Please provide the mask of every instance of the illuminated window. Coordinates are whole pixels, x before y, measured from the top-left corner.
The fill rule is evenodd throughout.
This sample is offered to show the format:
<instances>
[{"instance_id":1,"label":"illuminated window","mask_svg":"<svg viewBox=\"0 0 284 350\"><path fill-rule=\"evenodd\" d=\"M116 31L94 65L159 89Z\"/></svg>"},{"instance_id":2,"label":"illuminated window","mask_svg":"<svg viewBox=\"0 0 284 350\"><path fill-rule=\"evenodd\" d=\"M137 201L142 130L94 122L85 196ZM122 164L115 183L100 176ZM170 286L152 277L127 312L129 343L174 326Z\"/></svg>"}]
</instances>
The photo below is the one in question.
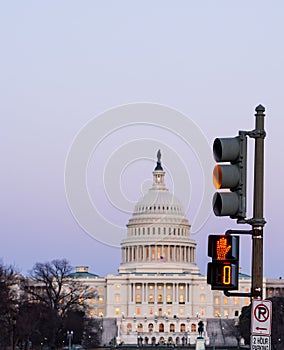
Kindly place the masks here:
<instances>
[{"instance_id":1,"label":"illuminated window","mask_svg":"<svg viewBox=\"0 0 284 350\"><path fill-rule=\"evenodd\" d=\"M151 307L149 310L149 314L152 315L153 313L153 309Z\"/></svg>"},{"instance_id":2,"label":"illuminated window","mask_svg":"<svg viewBox=\"0 0 284 350\"><path fill-rule=\"evenodd\" d=\"M181 308L179 311L180 311L180 315L183 316L184 314L184 309Z\"/></svg>"},{"instance_id":3,"label":"illuminated window","mask_svg":"<svg viewBox=\"0 0 284 350\"><path fill-rule=\"evenodd\" d=\"M217 311L216 309L215 313L215 317L220 317L221 315L218 309Z\"/></svg>"},{"instance_id":4,"label":"illuminated window","mask_svg":"<svg viewBox=\"0 0 284 350\"><path fill-rule=\"evenodd\" d=\"M120 285L116 285L115 289L116 287L116 289L120 289Z\"/></svg>"},{"instance_id":5,"label":"illuminated window","mask_svg":"<svg viewBox=\"0 0 284 350\"><path fill-rule=\"evenodd\" d=\"M153 261L155 258L155 247L151 247L151 255Z\"/></svg>"},{"instance_id":6,"label":"illuminated window","mask_svg":"<svg viewBox=\"0 0 284 350\"><path fill-rule=\"evenodd\" d=\"M104 310L100 309L98 311L99 316L103 316L103 311Z\"/></svg>"},{"instance_id":7,"label":"illuminated window","mask_svg":"<svg viewBox=\"0 0 284 350\"><path fill-rule=\"evenodd\" d=\"M206 288L203 286L201 286L200 289L203 290Z\"/></svg>"},{"instance_id":8,"label":"illuminated window","mask_svg":"<svg viewBox=\"0 0 284 350\"><path fill-rule=\"evenodd\" d=\"M158 297L158 303L162 303L163 302L163 298L161 294L159 294Z\"/></svg>"},{"instance_id":9,"label":"illuminated window","mask_svg":"<svg viewBox=\"0 0 284 350\"><path fill-rule=\"evenodd\" d=\"M179 288L181 290L185 289L184 288L184 285L180 285Z\"/></svg>"},{"instance_id":10,"label":"illuminated window","mask_svg":"<svg viewBox=\"0 0 284 350\"><path fill-rule=\"evenodd\" d=\"M170 315L171 315L171 309L169 307L167 310L167 314Z\"/></svg>"},{"instance_id":11,"label":"illuminated window","mask_svg":"<svg viewBox=\"0 0 284 350\"><path fill-rule=\"evenodd\" d=\"M138 294L136 296L136 303L141 303L141 296L142 295Z\"/></svg>"},{"instance_id":12,"label":"illuminated window","mask_svg":"<svg viewBox=\"0 0 284 350\"><path fill-rule=\"evenodd\" d=\"M90 300L90 304L92 304L93 305L95 301L94 298L91 298Z\"/></svg>"},{"instance_id":13,"label":"illuminated window","mask_svg":"<svg viewBox=\"0 0 284 350\"><path fill-rule=\"evenodd\" d=\"M220 302L219 297L215 297L215 305L219 305Z\"/></svg>"},{"instance_id":14,"label":"illuminated window","mask_svg":"<svg viewBox=\"0 0 284 350\"><path fill-rule=\"evenodd\" d=\"M120 294L116 294L115 297L115 302L118 303L120 302Z\"/></svg>"},{"instance_id":15,"label":"illuminated window","mask_svg":"<svg viewBox=\"0 0 284 350\"><path fill-rule=\"evenodd\" d=\"M245 304L248 305L250 304L250 299L248 298L245 299Z\"/></svg>"},{"instance_id":16,"label":"illuminated window","mask_svg":"<svg viewBox=\"0 0 284 350\"><path fill-rule=\"evenodd\" d=\"M184 303L185 301L184 300L184 296L182 293L179 297L179 303Z\"/></svg>"},{"instance_id":17,"label":"illuminated window","mask_svg":"<svg viewBox=\"0 0 284 350\"><path fill-rule=\"evenodd\" d=\"M163 289L163 285L161 284L159 284L158 287L159 290L162 290Z\"/></svg>"},{"instance_id":18,"label":"illuminated window","mask_svg":"<svg viewBox=\"0 0 284 350\"><path fill-rule=\"evenodd\" d=\"M115 314L118 315L120 314L120 309L118 308L115 309Z\"/></svg>"},{"instance_id":19,"label":"illuminated window","mask_svg":"<svg viewBox=\"0 0 284 350\"><path fill-rule=\"evenodd\" d=\"M226 309L224 309L224 317L228 317L229 315L228 310Z\"/></svg>"},{"instance_id":20,"label":"illuminated window","mask_svg":"<svg viewBox=\"0 0 284 350\"><path fill-rule=\"evenodd\" d=\"M205 301L205 295L201 294L203 295L200 295L200 303L204 303Z\"/></svg>"},{"instance_id":21,"label":"illuminated window","mask_svg":"<svg viewBox=\"0 0 284 350\"><path fill-rule=\"evenodd\" d=\"M234 304L237 305L239 304L239 299L240 298L236 297L234 299Z\"/></svg>"},{"instance_id":22,"label":"illuminated window","mask_svg":"<svg viewBox=\"0 0 284 350\"><path fill-rule=\"evenodd\" d=\"M141 314L141 310L138 306L136 309L136 314L139 315Z\"/></svg>"},{"instance_id":23,"label":"illuminated window","mask_svg":"<svg viewBox=\"0 0 284 350\"><path fill-rule=\"evenodd\" d=\"M91 309L89 313L89 316L92 317L94 316L94 309Z\"/></svg>"},{"instance_id":24,"label":"illuminated window","mask_svg":"<svg viewBox=\"0 0 284 350\"><path fill-rule=\"evenodd\" d=\"M103 303L103 299L104 298L100 297L97 299L99 300L99 304L102 305Z\"/></svg>"},{"instance_id":25,"label":"illuminated window","mask_svg":"<svg viewBox=\"0 0 284 350\"><path fill-rule=\"evenodd\" d=\"M169 293L167 296L167 302L168 304L172 303L172 297Z\"/></svg>"},{"instance_id":26,"label":"illuminated window","mask_svg":"<svg viewBox=\"0 0 284 350\"><path fill-rule=\"evenodd\" d=\"M103 288L101 287L100 286L98 290L100 291L98 292L103 292Z\"/></svg>"},{"instance_id":27,"label":"illuminated window","mask_svg":"<svg viewBox=\"0 0 284 350\"><path fill-rule=\"evenodd\" d=\"M172 288L172 285L169 285L168 283L167 288L169 290L173 289Z\"/></svg>"},{"instance_id":28,"label":"illuminated window","mask_svg":"<svg viewBox=\"0 0 284 350\"><path fill-rule=\"evenodd\" d=\"M228 298L225 297L224 300L224 305L227 305L228 303Z\"/></svg>"},{"instance_id":29,"label":"illuminated window","mask_svg":"<svg viewBox=\"0 0 284 350\"><path fill-rule=\"evenodd\" d=\"M137 290L140 290L141 289L141 285L139 284L137 284L136 287Z\"/></svg>"},{"instance_id":30,"label":"illuminated window","mask_svg":"<svg viewBox=\"0 0 284 350\"><path fill-rule=\"evenodd\" d=\"M150 303L154 303L154 298L153 294L149 294L148 301Z\"/></svg>"},{"instance_id":31,"label":"illuminated window","mask_svg":"<svg viewBox=\"0 0 284 350\"><path fill-rule=\"evenodd\" d=\"M153 290L154 289L154 285L152 284L150 284L149 287L150 290Z\"/></svg>"}]
</instances>

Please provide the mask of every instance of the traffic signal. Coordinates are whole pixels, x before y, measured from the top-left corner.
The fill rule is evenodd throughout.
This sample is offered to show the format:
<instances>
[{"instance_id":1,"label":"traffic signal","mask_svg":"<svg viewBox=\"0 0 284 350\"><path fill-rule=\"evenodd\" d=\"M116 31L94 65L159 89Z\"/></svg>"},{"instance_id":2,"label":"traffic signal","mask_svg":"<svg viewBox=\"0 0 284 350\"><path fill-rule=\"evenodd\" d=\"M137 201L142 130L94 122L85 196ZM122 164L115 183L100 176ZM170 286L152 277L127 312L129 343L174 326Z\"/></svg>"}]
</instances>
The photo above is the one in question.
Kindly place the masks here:
<instances>
[{"instance_id":1,"label":"traffic signal","mask_svg":"<svg viewBox=\"0 0 284 350\"><path fill-rule=\"evenodd\" d=\"M216 216L229 216L240 220L246 218L246 185L247 141L247 137L245 132L240 131L239 136L231 138L215 138L213 146L213 154L216 162L220 163L224 162L228 164L218 164L214 167L213 176L213 182L216 189L227 189L227 191L215 192L213 199L213 211Z\"/></svg>"},{"instance_id":2,"label":"traffic signal","mask_svg":"<svg viewBox=\"0 0 284 350\"><path fill-rule=\"evenodd\" d=\"M207 276L207 283L211 285L211 290L234 290L238 289L238 278L239 244L239 237L231 235L209 235L208 242L208 256L212 258L212 262L208 263Z\"/></svg>"}]
</instances>

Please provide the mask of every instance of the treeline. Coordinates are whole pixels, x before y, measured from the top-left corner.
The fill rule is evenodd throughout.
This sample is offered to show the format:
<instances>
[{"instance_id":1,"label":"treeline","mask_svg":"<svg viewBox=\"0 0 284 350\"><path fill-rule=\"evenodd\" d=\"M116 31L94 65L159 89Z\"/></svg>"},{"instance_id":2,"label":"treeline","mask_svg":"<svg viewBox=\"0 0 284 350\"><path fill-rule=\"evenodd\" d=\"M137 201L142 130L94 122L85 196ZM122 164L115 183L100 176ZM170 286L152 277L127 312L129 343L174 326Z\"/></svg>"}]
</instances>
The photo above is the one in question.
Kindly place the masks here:
<instances>
[{"instance_id":1,"label":"treeline","mask_svg":"<svg viewBox=\"0 0 284 350\"><path fill-rule=\"evenodd\" d=\"M86 300L95 297L95 291L71 276L72 268L66 259L62 259L44 263L36 263L27 277L20 276L12 266L7 266L0 262L0 349L18 349L22 350L47 348L54 349L60 349L68 344L68 331L73 344L82 344L86 348L94 348L100 343L101 333L101 327L97 320L86 317L88 313Z\"/></svg>"}]
</instances>

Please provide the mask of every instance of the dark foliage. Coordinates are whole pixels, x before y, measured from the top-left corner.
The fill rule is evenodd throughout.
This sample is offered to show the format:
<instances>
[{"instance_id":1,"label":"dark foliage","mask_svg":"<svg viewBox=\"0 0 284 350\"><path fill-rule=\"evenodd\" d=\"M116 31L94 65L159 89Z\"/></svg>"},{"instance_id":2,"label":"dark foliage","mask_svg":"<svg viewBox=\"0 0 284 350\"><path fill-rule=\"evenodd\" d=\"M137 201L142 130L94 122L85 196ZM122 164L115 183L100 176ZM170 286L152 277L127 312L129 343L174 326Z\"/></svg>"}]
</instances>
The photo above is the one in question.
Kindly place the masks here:
<instances>
[{"instance_id":1,"label":"dark foliage","mask_svg":"<svg viewBox=\"0 0 284 350\"><path fill-rule=\"evenodd\" d=\"M13 266L6 266L1 263L0 266L0 331L0 344L3 348L8 345L13 345L11 344L14 340L15 318L17 314L17 301L18 295L17 291L15 287L17 283L20 284L18 276L16 275Z\"/></svg>"}]
</instances>

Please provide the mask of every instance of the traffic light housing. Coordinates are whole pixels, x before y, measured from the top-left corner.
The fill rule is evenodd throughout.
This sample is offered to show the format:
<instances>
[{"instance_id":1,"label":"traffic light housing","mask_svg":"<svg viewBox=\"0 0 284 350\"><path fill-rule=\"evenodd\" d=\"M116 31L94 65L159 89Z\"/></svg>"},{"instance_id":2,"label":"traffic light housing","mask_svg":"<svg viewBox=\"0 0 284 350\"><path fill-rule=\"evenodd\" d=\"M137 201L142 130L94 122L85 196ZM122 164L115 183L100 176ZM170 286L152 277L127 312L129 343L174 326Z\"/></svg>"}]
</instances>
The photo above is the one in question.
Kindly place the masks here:
<instances>
[{"instance_id":1,"label":"traffic light housing","mask_svg":"<svg viewBox=\"0 0 284 350\"><path fill-rule=\"evenodd\" d=\"M208 240L208 256L212 258L212 262L208 263L207 276L207 283L211 285L212 290L238 290L238 276L239 254L239 237L231 235L209 235Z\"/></svg>"},{"instance_id":2,"label":"traffic light housing","mask_svg":"<svg viewBox=\"0 0 284 350\"><path fill-rule=\"evenodd\" d=\"M227 191L215 192L213 199L213 211L216 216L229 216L234 219L243 220L246 218L246 182L247 160L247 137L245 132L240 131L239 136L231 138L215 138L213 146L213 154L216 162L226 164L216 164L213 171L213 182L216 189L226 189Z\"/></svg>"}]
</instances>

